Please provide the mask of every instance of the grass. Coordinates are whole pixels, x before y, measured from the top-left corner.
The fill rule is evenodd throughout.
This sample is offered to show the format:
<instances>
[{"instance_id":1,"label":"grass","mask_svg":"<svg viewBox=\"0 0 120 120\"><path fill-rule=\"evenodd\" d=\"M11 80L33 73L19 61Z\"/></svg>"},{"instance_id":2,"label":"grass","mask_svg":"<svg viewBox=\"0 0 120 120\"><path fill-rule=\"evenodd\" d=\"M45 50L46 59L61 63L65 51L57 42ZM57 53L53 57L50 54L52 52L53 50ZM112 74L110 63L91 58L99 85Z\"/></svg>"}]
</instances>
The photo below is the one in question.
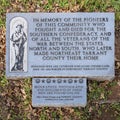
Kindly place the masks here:
<instances>
[{"instance_id":1,"label":"grass","mask_svg":"<svg viewBox=\"0 0 120 120\"><path fill-rule=\"evenodd\" d=\"M118 0L48 0L41 2L43 1L33 0L16 0L17 4L12 0L0 0L0 28L5 27L5 23L6 15L5 17L6 12L25 12L36 11L36 9L40 9L40 11L49 12L54 12L56 7L57 8L64 11L68 11L67 10L73 11L76 6L78 6L78 9L74 12L78 11L91 12L108 12L106 11L112 12L112 11L116 12L116 20L120 20L120 1ZM51 112L51 108L39 108L42 110L40 110L36 108L36 114L38 114L38 116L39 120L45 120L49 119L49 116L51 116L51 119L56 120L58 119L63 120L67 115L68 119L74 119L73 116L77 117L76 118L76 119L85 120L92 119L92 116L96 116L100 118L104 109L106 109L106 111L110 109L111 109L116 112L115 113L117 120L120 120L120 114L119 116L120 110L120 103L110 104L108 106L105 104L100 105L93 103L96 101L103 100L107 100L107 96L112 92L107 90L108 88L113 86L117 84L114 80L107 85L107 89L106 87L102 87L100 82L94 81L90 82L89 81L88 88L89 86L88 93L88 103L86 107L85 108L81 108L75 107L77 108L70 108L73 110L72 114L67 114L69 113L65 107L64 109L58 108L60 109L54 108ZM28 120L27 115L28 117L29 111L24 109L28 109L28 106L31 105L31 80L29 79L25 79L24 81L24 85L22 86L25 92L23 96L24 97L25 96L24 102L21 102L21 106L23 106L23 107L20 114L17 114L15 109L12 108L10 112L11 116L9 120L13 120L18 119ZM0 76L0 88L2 88L2 92L0 91L2 93L4 88L5 89L9 88L9 81L7 80L5 75ZM47 114L46 110L50 110ZM1 108L0 110L0 114L2 112ZM2 116L0 116L0 119L2 119ZM18 97L20 100L19 96Z\"/></svg>"},{"instance_id":2,"label":"grass","mask_svg":"<svg viewBox=\"0 0 120 120\"><path fill-rule=\"evenodd\" d=\"M48 118L44 109L43 109L39 116L39 120L47 120Z\"/></svg>"},{"instance_id":3,"label":"grass","mask_svg":"<svg viewBox=\"0 0 120 120\"><path fill-rule=\"evenodd\" d=\"M8 6L9 8L10 2L7 0L0 0L0 27L3 26L5 26L5 16L7 8Z\"/></svg>"},{"instance_id":4,"label":"grass","mask_svg":"<svg viewBox=\"0 0 120 120\"><path fill-rule=\"evenodd\" d=\"M7 80L5 75L2 75L0 78L0 86L2 87L6 87L4 86L8 85L8 80Z\"/></svg>"},{"instance_id":5,"label":"grass","mask_svg":"<svg viewBox=\"0 0 120 120\"><path fill-rule=\"evenodd\" d=\"M31 92L31 79L29 78L27 79L25 79L24 84L24 88L23 88L25 92L25 96L24 105L27 106L30 104L31 104L32 95L31 97L32 93Z\"/></svg>"},{"instance_id":6,"label":"grass","mask_svg":"<svg viewBox=\"0 0 120 120\"><path fill-rule=\"evenodd\" d=\"M96 81L93 81L92 84L90 82L88 86L90 87L89 90L89 92L88 99L96 101L102 99L100 100L104 100L107 99L107 95L111 92L110 91L106 91L106 88L99 85L100 84Z\"/></svg>"}]
</instances>

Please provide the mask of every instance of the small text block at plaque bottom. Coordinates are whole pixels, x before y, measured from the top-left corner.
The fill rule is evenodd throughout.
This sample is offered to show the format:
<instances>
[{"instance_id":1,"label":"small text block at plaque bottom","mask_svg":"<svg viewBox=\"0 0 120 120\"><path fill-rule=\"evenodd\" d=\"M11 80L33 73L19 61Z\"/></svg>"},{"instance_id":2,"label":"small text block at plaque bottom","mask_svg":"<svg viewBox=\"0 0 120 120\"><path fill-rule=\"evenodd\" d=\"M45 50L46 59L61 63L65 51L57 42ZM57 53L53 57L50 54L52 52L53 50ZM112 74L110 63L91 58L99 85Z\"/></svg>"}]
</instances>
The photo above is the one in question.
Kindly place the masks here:
<instances>
[{"instance_id":1,"label":"small text block at plaque bottom","mask_svg":"<svg viewBox=\"0 0 120 120\"><path fill-rule=\"evenodd\" d=\"M33 107L41 107L45 106L60 107L68 106L75 107L80 106L84 107L86 105L87 101L87 97L86 93L87 91L86 78L33 78L32 81L32 103Z\"/></svg>"}]
</instances>

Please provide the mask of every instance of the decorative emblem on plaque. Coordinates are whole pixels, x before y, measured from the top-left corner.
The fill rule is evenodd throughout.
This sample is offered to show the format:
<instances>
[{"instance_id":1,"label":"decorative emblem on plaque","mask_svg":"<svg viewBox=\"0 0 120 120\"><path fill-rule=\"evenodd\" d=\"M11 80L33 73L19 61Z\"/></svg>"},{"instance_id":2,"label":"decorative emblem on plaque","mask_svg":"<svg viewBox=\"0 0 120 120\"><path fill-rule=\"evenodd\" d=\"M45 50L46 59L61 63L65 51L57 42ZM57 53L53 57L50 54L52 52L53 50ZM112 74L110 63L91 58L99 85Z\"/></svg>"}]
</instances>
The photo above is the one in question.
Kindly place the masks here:
<instances>
[{"instance_id":1,"label":"decorative emblem on plaque","mask_svg":"<svg viewBox=\"0 0 120 120\"><path fill-rule=\"evenodd\" d=\"M36 79L36 83L40 83L40 79Z\"/></svg>"},{"instance_id":2,"label":"decorative emblem on plaque","mask_svg":"<svg viewBox=\"0 0 120 120\"><path fill-rule=\"evenodd\" d=\"M10 22L10 71L13 72L19 72L17 71L27 72L27 22L24 18L20 17L17 17L13 18Z\"/></svg>"},{"instance_id":3,"label":"decorative emblem on plaque","mask_svg":"<svg viewBox=\"0 0 120 120\"><path fill-rule=\"evenodd\" d=\"M47 83L51 83L51 79L47 79Z\"/></svg>"}]
</instances>

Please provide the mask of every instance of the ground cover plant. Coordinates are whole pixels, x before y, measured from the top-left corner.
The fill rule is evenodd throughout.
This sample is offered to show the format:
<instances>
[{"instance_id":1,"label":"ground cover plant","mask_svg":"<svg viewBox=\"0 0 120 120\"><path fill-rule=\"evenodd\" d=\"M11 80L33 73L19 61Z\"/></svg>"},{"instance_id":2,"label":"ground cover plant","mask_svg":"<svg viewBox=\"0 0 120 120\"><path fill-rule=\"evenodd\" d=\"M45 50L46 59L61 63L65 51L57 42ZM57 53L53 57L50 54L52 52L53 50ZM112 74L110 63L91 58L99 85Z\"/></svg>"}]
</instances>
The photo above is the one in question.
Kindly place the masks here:
<instances>
[{"instance_id":1,"label":"ground cover plant","mask_svg":"<svg viewBox=\"0 0 120 120\"><path fill-rule=\"evenodd\" d=\"M0 0L0 120L120 120L120 77L119 79L120 71L120 44L118 44L120 40L120 1L118 0ZM87 105L85 108L77 107L69 107L57 108L49 107L33 108L31 105L31 101L32 87L31 78L16 80L11 80L6 78L5 73L5 55L6 51L5 48L6 42L5 44L6 24L5 26L6 18L6 13L8 13L9 12L115 12L115 19L116 23L115 28L115 35L116 41L115 43L116 47L115 68L116 76L114 80L110 82L108 81L88 81L88 90L87 88L88 95L87 93L88 101Z\"/></svg>"}]
</instances>

